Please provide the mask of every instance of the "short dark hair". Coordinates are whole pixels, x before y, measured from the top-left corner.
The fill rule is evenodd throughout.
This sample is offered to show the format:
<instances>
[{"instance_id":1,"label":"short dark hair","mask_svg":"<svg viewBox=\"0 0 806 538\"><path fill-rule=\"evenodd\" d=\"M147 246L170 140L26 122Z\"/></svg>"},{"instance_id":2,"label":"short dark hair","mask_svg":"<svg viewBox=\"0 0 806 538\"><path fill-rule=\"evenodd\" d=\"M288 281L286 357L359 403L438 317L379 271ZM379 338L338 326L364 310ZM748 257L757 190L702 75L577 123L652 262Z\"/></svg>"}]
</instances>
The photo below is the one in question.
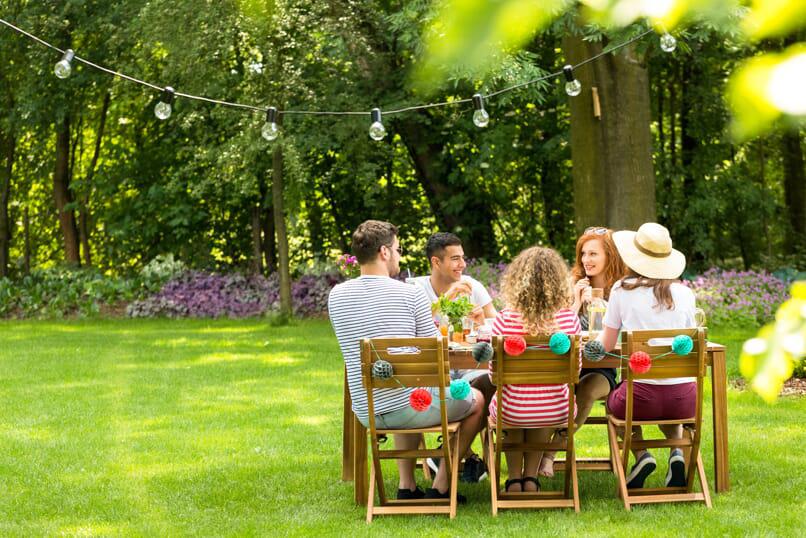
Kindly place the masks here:
<instances>
[{"instance_id":1,"label":"short dark hair","mask_svg":"<svg viewBox=\"0 0 806 538\"><path fill-rule=\"evenodd\" d=\"M432 257L436 256L441 259L447 246L462 246L462 241L458 236L452 233L444 232L439 232L432 235L428 240L426 246L426 255L429 262L430 263Z\"/></svg>"},{"instance_id":2,"label":"short dark hair","mask_svg":"<svg viewBox=\"0 0 806 538\"><path fill-rule=\"evenodd\" d=\"M352 236L352 252L356 257L359 264L365 264L375 260L382 245L391 246L398 233L398 228L394 225L388 222L375 220L367 220L359 225Z\"/></svg>"}]
</instances>

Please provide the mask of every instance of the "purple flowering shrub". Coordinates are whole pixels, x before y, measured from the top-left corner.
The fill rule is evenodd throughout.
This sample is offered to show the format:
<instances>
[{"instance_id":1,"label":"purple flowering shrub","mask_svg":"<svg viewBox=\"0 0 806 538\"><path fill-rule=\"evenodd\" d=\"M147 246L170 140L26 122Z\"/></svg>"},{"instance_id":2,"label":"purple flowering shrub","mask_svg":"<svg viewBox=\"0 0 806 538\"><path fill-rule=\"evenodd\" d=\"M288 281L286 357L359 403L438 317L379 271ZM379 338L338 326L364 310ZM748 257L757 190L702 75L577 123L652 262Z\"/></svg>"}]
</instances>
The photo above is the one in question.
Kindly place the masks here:
<instances>
[{"instance_id":1,"label":"purple flowering shrub","mask_svg":"<svg viewBox=\"0 0 806 538\"><path fill-rule=\"evenodd\" d=\"M485 286L491 297L496 308L500 310L503 306L500 297L500 286L501 278L508 264L501 262L494 264L478 259L469 259L464 273L479 281Z\"/></svg>"},{"instance_id":2,"label":"purple flowering shrub","mask_svg":"<svg viewBox=\"0 0 806 538\"><path fill-rule=\"evenodd\" d=\"M708 324L760 325L772 320L778 307L789 298L786 282L765 271L739 271L713 268L689 281L684 281L695 293L699 307L705 311Z\"/></svg>"},{"instance_id":3,"label":"purple flowering shrub","mask_svg":"<svg viewBox=\"0 0 806 538\"><path fill-rule=\"evenodd\" d=\"M239 318L259 316L279 308L279 277L276 272L266 277L259 275L221 274L191 271L185 272L166 283L159 292L145 299L130 303L126 313L131 317L156 317ZM302 317L316 317L326 315L329 292L337 283L345 280L339 273L326 272L318 275L304 275L292 282L292 301L295 315Z\"/></svg>"},{"instance_id":4,"label":"purple flowering shrub","mask_svg":"<svg viewBox=\"0 0 806 538\"><path fill-rule=\"evenodd\" d=\"M268 278L260 276L248 276L236 273L223 275L196 271L187 271L167 282L158 293L143 300L131 303L127 308L127 314L131 317L186 317L217 318L221 317L240 318L260 315L267 311L279 298L279 279L274 275Z\"/></svg>"}]
</instances>

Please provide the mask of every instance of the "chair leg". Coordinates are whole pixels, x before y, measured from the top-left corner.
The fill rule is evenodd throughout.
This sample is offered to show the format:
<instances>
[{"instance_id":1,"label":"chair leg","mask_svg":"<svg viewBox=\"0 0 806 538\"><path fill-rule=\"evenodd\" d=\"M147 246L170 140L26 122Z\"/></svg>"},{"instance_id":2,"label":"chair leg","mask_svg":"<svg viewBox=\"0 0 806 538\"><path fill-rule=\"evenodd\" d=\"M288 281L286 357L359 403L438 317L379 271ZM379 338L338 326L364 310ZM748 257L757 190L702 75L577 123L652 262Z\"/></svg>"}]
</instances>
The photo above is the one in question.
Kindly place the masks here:
<instances>
[{"instance_id":1,"label":"chair leg","mask_svg":"<svg viewBox=\"0 0 806 538\"><path fill-rule=\"evenodd\" d=\"M374 464L370 469L370 474L369 487L367 499L367 513L366 520L367 524L371 523L373 519L374 502L375 484L375 469Z\"/></svg>"},{"instance_id":2,"label":"chair leg","mask_svg":"<svg viewBox=\"0 0 806 538\"><path fill-rule=\"evenodd\" d=\"M699 477L700 484L705 503L708 508L712 508L711 498L706 474L705 473L703 463L699 450L696 456L697 462L697 470Z\"/></svg>"},{"instance_id":3,"label":"chair leg","mask_svg":"<svg viewBox=\"0 0 806 538\"><path fill-rule=\"evenodd\" d=\"M493 433L488 426L487 433L487 446L488 458L490 462L488 466L488 471L491 488L491 507L493 516L497 516L498 508L498 497L499 479L497 465L496 467L495 449L496 441Z\"/></svg>"},{"instance_id":4,"label":"chair leg","mask_svg":"<svg viewBox=\"0 0 806 538\"><path fill-rule=\"evenodd\" d=\"M614 467L615 468L618 485L618 492L623 501L626 510L630 511L631 508L629 500L629 495L626 486L625 468L621 463L620 458L616 457L617 463ZM612 423L608 423L608 434L612 454L619 455L619 449L615 427Z\"/></svg>"},{"instance_id":5,"label":"chair leg","mask_svg":"<svg viewBox=\"0 0 806 538\"><path fill-rule=\"evenodd\" d=\"M570 469L574 507L576 513L580 513L580 506L578 486L578 479L575 449L573 449L570 453L566 452L566 461L570 460Z\"/></svg>"},{"instance_id":6,"label":"chair leg","mask_svg":"<svg viewBox=\"0 0 806 538\"><path fill-rule=\"evenodd\" d=\"M456 515L457 505L458 486L459 445L460 431L458 428L453 437L453 451L451 455L452 459L450 489L450 519L454 519Z\"/></svg>"}]
</instances>

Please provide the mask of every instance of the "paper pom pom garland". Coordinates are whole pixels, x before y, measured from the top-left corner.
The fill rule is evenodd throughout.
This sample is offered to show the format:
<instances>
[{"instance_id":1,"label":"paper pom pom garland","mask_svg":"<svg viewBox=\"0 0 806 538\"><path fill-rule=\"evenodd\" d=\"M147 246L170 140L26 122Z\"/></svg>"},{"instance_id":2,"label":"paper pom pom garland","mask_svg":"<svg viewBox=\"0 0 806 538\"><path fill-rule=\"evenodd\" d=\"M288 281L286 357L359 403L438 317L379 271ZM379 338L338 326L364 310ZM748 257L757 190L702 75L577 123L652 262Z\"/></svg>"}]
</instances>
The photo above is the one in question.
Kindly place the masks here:
<instances>
[{"instance_id":1,"label":"paper pom pom garland","mask_svg":"<svg viewBox=\"0 0 806 538\"><path fill-rule=\"evenodd\" d=\"M455 400L462 400L466 398L469 394L471 389L469 382L463 379L457 379L450 382L450 393L451 397Z\"/></svg>"},{"instance_id":2,"label":"paper pom pom garland","mask_svg":"<svg viewBox=\"0 0 806 538\"><path fill-rule=\"evenodd\" d=\"M688 355L692 351L693 347L693 341L691 337L687 335L678 335L674 337L672 344L672 351L676 354L682 356Z\"/></svg>"},{"instance_id":3,"label":"paper pom pom garland","mask_svg":"<svg viewBox=\"0 0 806 538\"><path fill-rule=\"evenodd\" d=\"M586 359L592 361L597 362L603 359L605 355L605 350L603 345L600 341L596 340L590 340L584 345L583 353Z\"/></svg>"},{"instance_id":4,"label":"paper pom pom garland","mask_svg":"<svg viewBox=\"0 0 806 538\"><path fill-rule=\"evenodd\" d=\"M526 348L526 344L525 339L521 336L507 336L504 341L504 349L507 354L511 356L516 356L520 355L524 352Z\"/></svg>"},{"instance_id":5,"label":"paper pom pom garland","mask_svg":"<svg viewBox=\"0 0 806 538\"><path fill-rule=\"evenodd\" d=\"M562 355L568 352L571 346L571 341L567 334L560 332L554 332L550 338L549 343L549 348L553 353L558 355Z\"/></svg>"},{"instance_id":6,"label":"paper pom pom garland","mask_svg":"<svg viewBox=\"0 0 806 538\"><path fill-rule=\"evenodd\" d=\"M651 358L645 351L636 351L631 354L629 360L629 366L632 371L636 373L641 374L648 372L651 368Z\"/></svg>"},{"instance_id":7,"label":"paper pom pom garland","mask_svg":"<svg viewBox=\"0 0 806 538\"><path fill-rule=\"evenodd\" d=\"M385 380L389 379L393 377L394 371L392 364L387 361L381 359L372 364L372 377L378 379Z\"/></svg>"},{"instance_id":8,"label":"paper pom pom garland","mask_svg":"<svg viewBox=\"0 0 806 538\"><path fill-rule=\"evenodd\" d=\"M430 408L432 401L432 396L429 391L421 388L413 390L410 396L410 405L416 412L424 412Z\"/></svg>"},{"instance_id":9,"label":"paper pom pom garland","mask_svg":"<svg viewBox=\"0 0 806 538\"><path fill-rule=\"evenodd\" d=\"M472 354L474 358L478 363L482 363L487 362L492 359L494 354L494 350L492 346L489 342L478 342L472 346Z\"/></svg>"}]
</instances>

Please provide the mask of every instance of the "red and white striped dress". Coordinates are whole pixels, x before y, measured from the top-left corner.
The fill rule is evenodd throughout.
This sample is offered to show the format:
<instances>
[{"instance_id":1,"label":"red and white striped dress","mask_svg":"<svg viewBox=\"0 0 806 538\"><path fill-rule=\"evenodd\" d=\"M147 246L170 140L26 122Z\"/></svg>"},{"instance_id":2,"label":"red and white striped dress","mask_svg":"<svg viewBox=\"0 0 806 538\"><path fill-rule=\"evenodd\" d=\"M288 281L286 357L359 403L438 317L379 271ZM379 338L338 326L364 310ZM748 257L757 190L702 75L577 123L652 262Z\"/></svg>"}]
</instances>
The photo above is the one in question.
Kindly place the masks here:
<instances>
[{"instance_id":1,"label":"red and white striped dress","mask_svg":"<svg viewBox=\"0 0 806 538\"><path fill-rule=\"evenodd\" d=\"M503 419L507 424L529 428L550 426L566 423L568 414L568 386L553 384L517 384L515 385L504 385L502 392ZM510 309L505 309L498 313L493 326L493 335L527 335L520 312ZM570 335L579 334L581 330L580 322L576 313L569 309L563 309L555 313L555 323L558 330ZM497 417L497 398L494 397L489 405L489 412L494 421Z\"/></svg>"}]
</instances>

